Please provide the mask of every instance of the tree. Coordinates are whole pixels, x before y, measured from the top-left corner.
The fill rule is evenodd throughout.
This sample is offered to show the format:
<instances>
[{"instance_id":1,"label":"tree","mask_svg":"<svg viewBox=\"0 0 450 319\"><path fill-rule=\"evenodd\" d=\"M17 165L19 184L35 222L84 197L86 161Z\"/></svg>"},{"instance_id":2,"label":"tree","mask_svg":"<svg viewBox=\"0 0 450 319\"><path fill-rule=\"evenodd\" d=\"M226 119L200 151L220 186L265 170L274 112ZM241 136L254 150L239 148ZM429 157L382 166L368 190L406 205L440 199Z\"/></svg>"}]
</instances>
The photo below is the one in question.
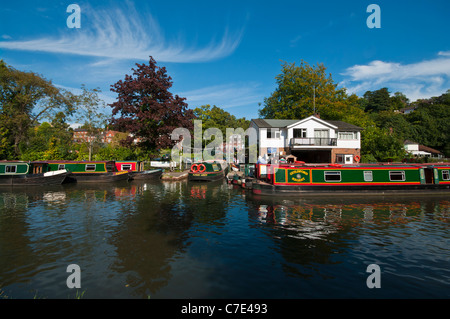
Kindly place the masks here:
<instances>
[{"instance_id":1,"label":"tree","mask_svg":"<svg viewBox=\"0 0 450 319\"><path fill-rule=\"evenodd\" d=\"M149 64L136 64L137 67L132 69L133 75L125 75L124 80L120 80L110 87L112 91L118 94L117 101L111 104L113 117L111 120L111 124L114 129L133 134L127 141L129 146L132 142L133 138L138 138L141 140L137 145L146 150L151 150L157 148L164 148L173 144L170 135L175 128L181 127L193 130L193 124L192 120L194 117L192 110L187 109L187 104L184 98L172 94L169 90L172 86L172 79L167 74L165 67L158 67L154 59L150 57Z\"/></svg>"},{"instance_id":2,"label":"tree","mask_svg":"<svg viewBox=\"0 0 450 319\"><path fill-rule=\"evenodd\" d=\"M381 89L374 91L368 91L364 94L364 98L367 102L365 106L365 112L375 112L386 111L391 109L391 101L390 94L387 88L381 88Z\"/></svg>"},{"instance_id":3,"label":"tree","mask_svg":"<svg viewBox=\"0 0 450 319\"><path fill-rule=\"evenodd\" d=\"M82 84L82 93L76 98L78 109L76 117L77 121L85 121L81 128L87 130L87 141L84 142L87 144L89 154L88 158L91 162L94 144L98 143L100 139L100 135L106 126L107 118L102 112L105 107L105 102L100 99L99 94L102 91L98 88L89 90Z\"/></svg>"},{"instance_id":4,"label":"tree","mask_svg":"<svg viewBox=\"0 0 450 319\"><path fill-rule=\"evenodd\" d=\"M194 109L193 112L197 119L202 121L202 126L204 130L210 128L219 128L222 132L223 136L226 136L226 128L237 128L241 127L245 131L249 126L251 122L242 117L238 119L233 115L226 111L214 105L212 108L209 104L207 105L203 105Z\"/></svg>"},{"instance_id":5,"label":"tree","mask_svg":"<svg viewBox=\"0 0 450 319\"><path fill-rule=\"evenodd\" d=\"M29 129L37 124L40 119L44 117L52 117L54 113L63 110L69 114L73 112L73 94L64 90L56 88L52 83L36 73L20 71L9 66L2 60L0 60L0 113L2 116L2 121L0 124L4 132L9 132L8 139L14 150L14 157L18 157L20 154L19 144L27 140Z\"/></svg>"},{"instance_id":6,"label":"tree","mask_svg":"<svg viewBox=\"0 0 450 319\"><path fill-rule=\"evenodd\" d=\"M259 110L259 115L264 118L287 119L301 119L317 113L322 117L331 120L340 120L347 110L349 105L345 103L346 95L345 89L338 89L332 78L331 74L326 75L326 69L322 63L315 66L311 66L302 60L300 66L296 66L295 63L284 63L282 66L282 73L276 76L277 88L270 97L264 99L264 107Z\"/></svg>"}]
</instances>

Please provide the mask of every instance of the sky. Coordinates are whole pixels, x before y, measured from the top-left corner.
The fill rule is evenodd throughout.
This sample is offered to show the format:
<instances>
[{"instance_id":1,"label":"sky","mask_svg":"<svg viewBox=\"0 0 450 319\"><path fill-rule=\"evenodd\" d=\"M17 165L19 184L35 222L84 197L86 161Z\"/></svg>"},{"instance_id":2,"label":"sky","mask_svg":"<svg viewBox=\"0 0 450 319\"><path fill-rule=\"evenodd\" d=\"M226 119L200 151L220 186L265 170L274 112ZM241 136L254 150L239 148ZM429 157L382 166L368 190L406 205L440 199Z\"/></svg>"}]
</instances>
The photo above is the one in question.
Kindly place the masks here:
<instances>
[{"instance_id":1,"label":"sky","mask_svg":"<svg viewBox=\"0 0 450 319\"><path fill-rule=\"evenodd\" d=\"M410 0L382 1L378 0L308 1L201 0L181 1L114 1L0 0L0 59L19 70L37 72L57 86L79 94L82 83L89 89L100 88L101 97L107 104L115 101L117 95L109 90L113 84L130 74L137 63L147 63L151 55L160 67L165 67L173 82L171 92L185 98L191 109L205 104L216 105L239 118L258 119L258 110L262 108L264 99L270 96L277 87L275 77L281 73L282 64L286 62L300 64L302 60L311 65L323 64L339 87L345 87L348 93L362 96L365 92L387 87L391 93L402 92L412 101L440 95L450 89L450 0ZM74 19L72 4L78 4L80 20ZM367 10L370 4L378 4L379 11ZM79 20L79 29L72 24ZM104 112L111 112L108 106Z\"/></svg>"}]
</instances>

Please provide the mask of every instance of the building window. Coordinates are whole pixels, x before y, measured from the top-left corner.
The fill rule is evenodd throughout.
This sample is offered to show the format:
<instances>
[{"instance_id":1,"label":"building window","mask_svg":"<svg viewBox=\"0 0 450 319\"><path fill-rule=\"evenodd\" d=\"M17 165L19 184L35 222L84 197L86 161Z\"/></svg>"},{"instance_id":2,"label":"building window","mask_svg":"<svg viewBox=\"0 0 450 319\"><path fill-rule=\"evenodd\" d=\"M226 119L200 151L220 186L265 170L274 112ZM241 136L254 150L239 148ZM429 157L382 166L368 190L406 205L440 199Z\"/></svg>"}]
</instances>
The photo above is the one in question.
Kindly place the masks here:
<instances>
[{"instance_id":1,"label":"building window","mask_svg":"<svg viewBox=\"0 0 450 319\"><path fill-rule=\"evenodd\" d=\"M305 138L308 136L306 135L307 131L306 128L301 128L299 129L293 129L293 137L296 138Z\"/></svg>"},{"instance_id":2,"label":"building window","mask_svg":"<svg viewBox=\"0 0 450 319\"><path fill-rule=\"evenodd\" d=\"M132 165L130 164L122 164L121 166L121 170L125 171L126 170L130 170L132 169Z\"/></svg>"},{"instance_id":3,"label":"building window","mask_svg":"<svg viewBox=\"0 0 450 319\"><path fill-rule=\"evenodd\" d=\"M373 172L371 171L365 171L363 172L364 176L364 181L368 182L371 181L369 182L373 181Z\"/></svg>"},{"instance_id":4,"label":"building window","mask_svg":"<svg viewBox=\"0 0 450 319\"><path fill-rule=\"evenodd\" d=\"M16 173L16 170L17 166L15 165L7 165L5 168L5 173Z\"/></svg>"},{"instance_id":5,"label":"building window","mask_svg":"<svg viewBox=\"0 0 450 319\"><path fill-rule=\"evenodd\" d=\"M345 140L351 140L356 139L356 133L354 132L338 132L338 139Z\"/></svg>"},{"instance_id":6,"label":"building window","mask_svg":"<svg viewBox=\"0 0 450 319\"><path fill-rule=\"evenodd\" d=\"M96 165L94 164L86 164L85 169L85 171L95 171L96 169Z\"/></svg>"},{"instance_id":7,"label":"building window","mask_svg":"<svg viewBox=\"0 0 450 319\"><path fill-rule=\"evenodd\" d=\"M450 177L449 170L443 170L442 172L442 176L443 180L450 180Z\"/></svg>"},{"instance_id":8,"label":"building window","mask_svg":"<svg viewBox=\"0 0 450 319\"><path fill-rule=\"evenodd\" d=\"M58 164L58 170L62 170L65 169L65 164Z\"/></svg>"},{"instance_id":9,"label":"building window","mask_svg":"<svg viewBox=\"0 0 450 319\"><path fill-rule=\"evenodd\" d=\"M279 139L280 137L280 131L278 130L267 129L267 139Z\"/></svg>"},{"instance_id":10,"label":"building window","mask_svg":"<svg viewBox=\"0 0 450 319\"><path fill-rule=\"evenodd\" d=\"M405 181L405 172L403 171L390 171L389 174L390 181Z\"/></svg>"},{"instance_id":11,"label":"building window","mask_svg":"<svg viewBox=\"0 0 450 319\"><path fill-rule=\"evenodd\" d=\"M325 181L330 182L340 182L341 180L341 172L339 171L325 171L324 173L324 177Z\"/></svg>"}]
</instances>

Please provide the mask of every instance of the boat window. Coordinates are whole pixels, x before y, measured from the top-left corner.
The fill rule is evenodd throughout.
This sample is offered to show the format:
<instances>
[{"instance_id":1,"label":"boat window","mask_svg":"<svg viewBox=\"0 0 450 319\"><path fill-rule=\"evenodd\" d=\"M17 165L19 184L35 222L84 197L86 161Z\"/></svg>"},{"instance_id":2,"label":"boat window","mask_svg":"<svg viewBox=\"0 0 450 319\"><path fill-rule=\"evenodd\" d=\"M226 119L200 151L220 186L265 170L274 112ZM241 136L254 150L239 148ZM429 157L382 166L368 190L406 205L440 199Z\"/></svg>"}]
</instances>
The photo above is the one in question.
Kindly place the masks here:
<instances>
[{"instance_id":1,"label":"boat window","mask_svg":"<svg viewBox=\"0 0 450 319\"><path fill-rule=\"evenodd\" d=\"M331 182L341 181L341 172L339 171L325 171L324 173L324 177L325 181L333 181Z\"/></svg>"},{"instance_id":2,"label":"boat window","mask_svg":"<svg viewBox=\"0 0 450 319\"><path fill-rule=\"evenodd\" d=\"M450 177L449 170L443 170L442 172L442 176L443 180L450 180Z\"/></svg>"},{"instance_id":3,"label":"boat window","mask_svg":"<svg viewBox=\"0 0 450 319\"><path fill-rule=\"evenodd\" d=\"M403 171L390 171L389 173L390 181L405 181L405 172Z\"/></svg>"},{"instance_id":4,"label":"boat window","mask_svg":"<svg viewBox=\"0 0 450 319\"><path fill-rule=\"evenodd\" d=\"M130 170L132 169L131 164L122 164L121 166L121 170Z\"/></svg>"},{"instance_id":5,"label":"boat window","mask_svg":"<svg viewBox=\"0 0 450 319\"><path fill-rule=\"evenodd\" d=\"M62 170L65 169L65 164L59 164L58 166L58 170Z\"/></svg>"},{"instance_id":6,"label":"boat window","mask_svg":"<svg viewBox=\"0 0 450 319\"><path fill-rule=\"evenodd\" d=\"M86 164L85 169L87 171L95 171L96 169L96 165L94 164Z\"/></svg>"},{"instance_id":7,"label":"boat window","mask_svg":"<svg viewBox=\"0 0 450 319\"><path fill-rule=\"evenodd\" d=\"M371 171L364 171L364 181L373 181L373 172Z\"/></svg>"},{"instance_id":8,"label":"boat window","mask_svg":"<svg viewBox=\"0 0 450 319\"><path fill-rule=\"evenodd\" d=\"M114 171L114 165L112 164L106 164L106 169L109 173L110 172Z\"/></svg>"},{"instance_id":9,"label":"boat window","mask_svg":"<svg viewBox=\"0 0 450 319\"><path fill-rule=\"evenodd\" d=\"M17 166L15 165L7 165L5 168L5 173L16 173L16 170Z\"/></svg>"}]
</instances>

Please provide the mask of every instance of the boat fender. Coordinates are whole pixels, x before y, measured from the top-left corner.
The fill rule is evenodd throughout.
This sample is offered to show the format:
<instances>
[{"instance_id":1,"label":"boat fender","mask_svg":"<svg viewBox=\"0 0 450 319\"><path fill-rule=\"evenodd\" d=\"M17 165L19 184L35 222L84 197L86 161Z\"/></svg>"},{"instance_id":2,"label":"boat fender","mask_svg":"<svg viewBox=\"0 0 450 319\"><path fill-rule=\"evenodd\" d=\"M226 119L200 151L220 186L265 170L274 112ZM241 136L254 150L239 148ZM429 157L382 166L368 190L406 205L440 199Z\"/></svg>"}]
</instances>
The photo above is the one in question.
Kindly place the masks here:
<instances>
[{"instance_id":1,"label":"boat fender","mask_svg":"<svg viewBox=\"0 0 450 319\"><path fill-rule=\"evenodd\" d=\"M206 166L203 164L199 164L198 167L198 172L201 173L202 173L206 170Z\"/></svg>"},{"instance_id":2,"label":"boat fender","mask_svg":"<svg viewBox=\"0 0 450 319\"><path fill-rule=\"evenodd\" d=\"M191 171L194 173L198 172L198 165L197 164L193 164L191 167Z\"/></svg>"},{"instance_id":3,"label":"boat fender","mask_svg":"<svg viewBox=\"0 0 450 319\"><path fill-rule=\"evenodd\" d=\"M360 162L360 156L356 155L355 154L354 159L356 162Z\"/></svg>"}]
</instances>

